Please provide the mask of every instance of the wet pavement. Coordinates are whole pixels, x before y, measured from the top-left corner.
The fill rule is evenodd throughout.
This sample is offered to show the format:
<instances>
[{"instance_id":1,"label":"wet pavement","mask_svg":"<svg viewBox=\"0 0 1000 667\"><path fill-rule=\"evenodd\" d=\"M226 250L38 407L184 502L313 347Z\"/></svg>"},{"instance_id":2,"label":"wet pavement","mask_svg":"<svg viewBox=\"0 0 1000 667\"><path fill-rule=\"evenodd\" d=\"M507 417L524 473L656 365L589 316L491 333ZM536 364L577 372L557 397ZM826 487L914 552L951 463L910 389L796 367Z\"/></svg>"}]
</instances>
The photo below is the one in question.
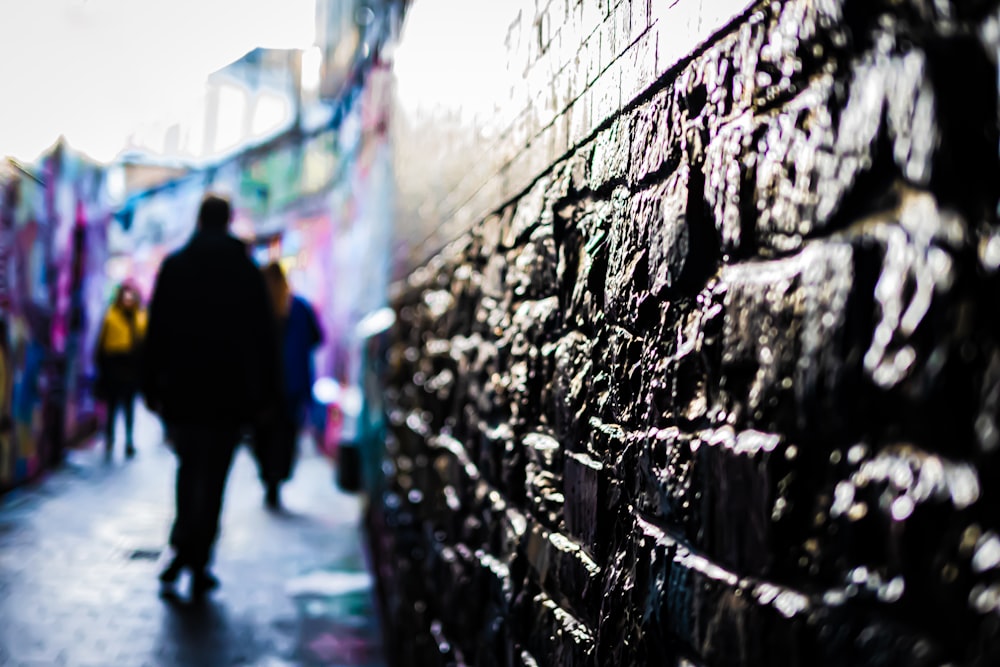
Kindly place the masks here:
<instances>
[{"instance_id":1,"label":"wet pavement","mask_svg":"<svg viewBox=\"0 0 1000 667\"><path fill-rule=\"evenodd\" d=\"M101 447L73 453L67 467L33 488L18 490L0 500L0 666L159 667L244 667L382 666L380 641L362 544L359 501L336 490L330 464L306 446L294 479L283 489L284 513L267 513L252 458L246 448L240 449L230 477L214 569L223 586L202 606L159 599L157 575L169 554L163 552L172 516L174 457L163 443L158 423L147 414L139 416L136 459L125 462L120 443L112 462L105 462Z\"/></svg>"}]
</instances>

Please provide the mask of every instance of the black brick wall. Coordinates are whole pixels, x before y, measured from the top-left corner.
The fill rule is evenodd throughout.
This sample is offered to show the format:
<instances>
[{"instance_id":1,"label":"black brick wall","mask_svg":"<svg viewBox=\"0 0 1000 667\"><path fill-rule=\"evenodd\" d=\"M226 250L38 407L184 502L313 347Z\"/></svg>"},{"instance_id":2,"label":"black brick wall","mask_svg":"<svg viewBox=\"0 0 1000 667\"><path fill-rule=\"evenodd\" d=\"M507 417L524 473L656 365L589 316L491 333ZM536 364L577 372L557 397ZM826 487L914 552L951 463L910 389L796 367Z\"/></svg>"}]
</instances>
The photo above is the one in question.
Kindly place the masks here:
<instances>
[{"instance_id":1,"label":"black brick wall","mask_svg":"<svg viewBox=\"0 0 1000 667\"><path fill-rule=\"evenodd\" d=\"M390 356L390 435L374 543L390 640L398 665L914 665L1000 665L1000 233L996 228L1000 172L997 125L997 1L787 0L756 5L693 57L670 70L549 167L528 188L477 223L412 273L396 297L399 323Z\"/></svg>"}]
</instances>

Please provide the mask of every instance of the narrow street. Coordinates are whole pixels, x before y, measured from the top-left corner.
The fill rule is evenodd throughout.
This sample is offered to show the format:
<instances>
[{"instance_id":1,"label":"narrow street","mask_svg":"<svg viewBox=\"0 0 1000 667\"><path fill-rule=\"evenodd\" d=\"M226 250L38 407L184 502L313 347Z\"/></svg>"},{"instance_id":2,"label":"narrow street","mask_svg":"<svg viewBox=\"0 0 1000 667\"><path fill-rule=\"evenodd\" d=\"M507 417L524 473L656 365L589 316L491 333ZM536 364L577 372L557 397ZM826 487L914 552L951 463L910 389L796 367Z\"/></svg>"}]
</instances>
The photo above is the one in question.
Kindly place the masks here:
<instances>
[{"instance_id":1,"label":"narrow street","mask_svg":"<svg viewBox=\"0 0 1000 667\"><path fill-rule=\"evenodd\" d=\"M163 552L172 516L174 457L163 441L158 421L145 412L137 417L137 457L126 462L120 439L112 461L106 463L102 445L72 453L67 466L36 486L15 492L0 501L0 666L157 667L268 667L338 665L381 666L380 644L359 525L360 505L355 497L340 493L334 485L331 465L306 443L295 477L283 491L285 512L266 512L253 460L245 446L239 451L229 481L214 569L223 586L201 607L159 599L157 575L167 556Z\"/></svg>"}]
</instances>

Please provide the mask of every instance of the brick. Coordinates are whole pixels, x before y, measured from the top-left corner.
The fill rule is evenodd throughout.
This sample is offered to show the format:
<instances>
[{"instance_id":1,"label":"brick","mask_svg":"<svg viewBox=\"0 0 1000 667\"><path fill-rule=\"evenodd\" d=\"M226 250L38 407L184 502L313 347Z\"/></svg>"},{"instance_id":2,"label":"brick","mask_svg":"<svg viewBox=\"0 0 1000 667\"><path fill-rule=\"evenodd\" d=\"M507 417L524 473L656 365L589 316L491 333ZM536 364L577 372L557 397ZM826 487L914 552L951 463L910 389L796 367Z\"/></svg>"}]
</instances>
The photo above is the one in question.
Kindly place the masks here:
<instances>
[{"instance_id":1,"label":"brick","mask_svg":"<svg viewBox=\"0 0 1000 667\"><path fill-rule=\"evenodd\" d=\"M603 21L598 31L599 39L599 61L598 66L599 70L602 74L614 63L618 56L619 39L616 29L615 19L612 15Z\"/></svg>"},{"instance_id":2,"label":"brick","mask_svg":"<svg viewBox=\"0 0 1000 667\"><path fill-rule=\"evenodd\" d=\"M625 106L645 91L654 83L656 76L656 43L654 34L645 33L629 49L622 57L628 59L622 70L622 101Z\"/></svg>"},{"instance_id":3,"label":"brick","mask_svg":"<svg viewBox=\"0 0 1000 667\"><path fill-rule=\"evenodd\" d=\"M628 118L620 118L613 123L611 127L599 133L595 140L595 148L591 170L590 189L597 190L609 183L624 179L629 170L630 148L630 127Z\"/></svg>"},{"instance_id":4,"label":"brick","mask_svg":"<svg viewBox=\"0 0 1000 667\"><path fill-rule=\"evenodd\" d=\"M540 594L533 599L527 612L537 619L537 632L532 635L527 643L529 649L533 654L552 656L562 664L569 665L586 665L591 663L595 647L592 632L568 611L562 608L548 596Z\"/></svg>"},{"instance_id":5,"label":"brick","mask_svg":"<svg viewBox=\"0 0 1000 667\"><path fill-rule=\"evenodd\" d=\"M651 0L630 0L631 6L631 16L629 38L629 43L634 43L645 34L649 27L650 23L649 6Z\"/></svg>"},{"instance_id":6,"label":"brick","mask_svg":"<svg viewBox=\"0 0 1000 667\"><path fill-rule=\"evenodd\" d=\"M612 9L611 16L613 21L616 49L613 57L617 58L633 43L632 34L632 5L628 0L624 0Z\"/></svg>"},{"instance_id":7,"label":"brick","mask_svg":"<svg viewBox=\"0 0 1000 667\"><path fill-rule=\"evenodd\" d=\"M553 32L552 19L547 9L539 14L537 21L537 31L539 47L543 51L547 51L551 43Z\"/></svg>"},{"instance_id":8,"label":"brick","mask_svg":"<svg viewBox=\"0 0 1000 667\"><path fill-rule=\"evenodd\" d=\"M680 150L679 143L672 138L677 136L670 122L672 115L672 98L661 92L648 103L635 110L632 134L630 183L637 184L645 180L648 176L661 170L665 164L679 162Z\"/></svg>"},{"instance_id":9,"label":"brick","mask_svg":"<svg viewBox=\"0 0 1000 667\"><path fill-rule=\"evenodd\" d=\"M580 6L580 17L581 33L585 38L592 35L601 25L606 15L598 0L584 0Z\"/></svg>"},{"instance_id":10,"label":"brick","mask_svg":"<svg viewBox=\"0 0 1000 667\"><path fill-rule=\"evenodd\" d=\"M589 135L591 124L590 122L591 116L590 106L592 103L593 92L589 90L575 101L568 111L569 117L569 145L572 147L580 145Z\"/></svg>"},{"instance_id":11,"label":"brick","mask_svg":"<svg viewBox=\"0 0 1000 667\"><path fill-rule=\"evenodd\" d=\"M590 122L590 130L596 129L615 116L622 108L621 90L622 72L622 61L615 61L597 80L591 90L594 97L591 109L592 114Z\"/></svg>"},{"instance_id":12,"label":"brick","mask_svg":"<svg viewBox=\"0 0 1000 667\"><path fill-rule=\"evenodd\" d=\"M586 67L585 86L586 87L594 83L600 75L603 70L602 61L602 35L599 31L595 31L587 40L585 44Z\"/></svg>"}]
</instances>

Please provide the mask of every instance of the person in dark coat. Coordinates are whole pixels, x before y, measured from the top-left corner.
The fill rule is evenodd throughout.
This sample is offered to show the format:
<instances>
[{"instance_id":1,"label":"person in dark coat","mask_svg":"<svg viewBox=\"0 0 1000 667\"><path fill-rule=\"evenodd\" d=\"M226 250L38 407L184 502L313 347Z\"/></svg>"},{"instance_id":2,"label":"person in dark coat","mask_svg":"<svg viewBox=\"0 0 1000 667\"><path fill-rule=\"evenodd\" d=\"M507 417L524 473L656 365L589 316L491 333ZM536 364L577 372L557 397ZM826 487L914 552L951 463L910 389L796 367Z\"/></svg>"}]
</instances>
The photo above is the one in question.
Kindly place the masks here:
<instances>
[{"instance_id":1,"label":"person in dark coat","mask_svg":"<svg viewBox=\"0 0 1000 667\"><path fill-rule=\"evenodd\" d=\"M133 436L134 414L134 405L139 386L140 358L143 339L146 327L146 312L142 309L138 291L127 282L119 286L114 301L105 314L96 346L97 395L107 403L106 437L105 448L106 457L110 459L113 452L116 415L120 408L123 412L125 425L125 456L131 458L135 453Z\"/></svg>"},{"instance_id":2,"label":"person in dark coat","mask_svg":"<svg viewBox=\"0 0 1000 667\"><path fill-rule=\"evenodd\" d=\"M191 597L199 598L219 584L208 568L217 535L225 485L234 453L245 428L254 426L277 412L279 375L276 322L272 313L266 285L245 244L228 233L232 207L226 199L209 194L201 204L195 233L184 247L166 259L159 270L150 305L141 385L149 407L161 416L178 460L176 483L176 518L169 538L176 557L160 575L164 594L172 594L174 583L185 568L192 572Z\"/></svg>"},{"instance_id":3,"label":"person in dark coat","mask_svg":"<svg viewBox=\"0 0 1000 667\"><path fill-rule=\"evenodd\" d=\"M282 371L282 401L272 428L260 432L256 441L256 453L261 476L266 488L265 500L269 508L276 509L280 507L280 485L291 477L297 455L297 438L308 416L314 375L311 355L324 338L314 309L305 299L292 293L282 267L276 262L265 267L264 272L279 330L280 355Z\"/></svg>"}]
</instances>

